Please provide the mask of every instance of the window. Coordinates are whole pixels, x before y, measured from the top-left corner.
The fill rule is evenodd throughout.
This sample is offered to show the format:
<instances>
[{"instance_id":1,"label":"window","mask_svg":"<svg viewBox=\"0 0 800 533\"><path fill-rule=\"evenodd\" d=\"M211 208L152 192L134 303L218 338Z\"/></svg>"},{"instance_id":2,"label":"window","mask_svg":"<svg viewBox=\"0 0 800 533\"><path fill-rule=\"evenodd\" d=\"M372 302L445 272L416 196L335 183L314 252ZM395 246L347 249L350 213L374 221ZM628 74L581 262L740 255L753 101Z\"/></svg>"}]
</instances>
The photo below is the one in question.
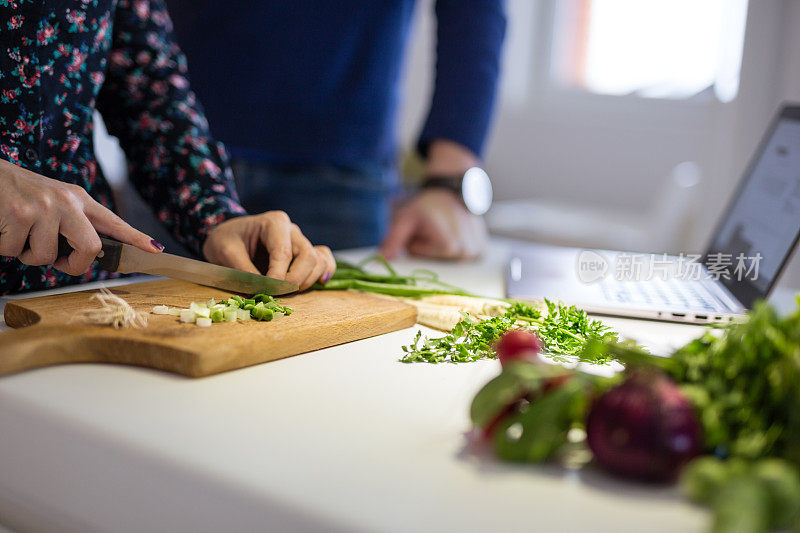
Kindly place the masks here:
<instances>
[{"instance_id":1,"label":"window","mask_svg":"<svg viewBox=\"0 0 800 533\"><path fill-rule=\"evenodd\" d=\"M632 94L643 97L680 99L707 92L724 102L734 99L738 90L748 0L572 0L558 5L553 64L555 78L563 84L599 94L614 95Z\"/></svg>"}]
</instances>

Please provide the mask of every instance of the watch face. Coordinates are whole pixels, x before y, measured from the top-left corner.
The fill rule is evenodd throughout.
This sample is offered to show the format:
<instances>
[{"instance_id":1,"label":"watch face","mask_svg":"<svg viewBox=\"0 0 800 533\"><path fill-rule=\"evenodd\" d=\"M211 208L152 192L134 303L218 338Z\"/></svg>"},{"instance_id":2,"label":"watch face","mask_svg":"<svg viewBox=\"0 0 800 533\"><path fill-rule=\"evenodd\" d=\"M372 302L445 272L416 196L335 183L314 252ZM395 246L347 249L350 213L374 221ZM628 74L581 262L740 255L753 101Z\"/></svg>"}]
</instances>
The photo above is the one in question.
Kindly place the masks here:
<instances>
[{"instance_id":1,"label":"watch face","mask_svg":"<svg viewBox=\"0 0 800 533\"><path fill-rule=\"evenodd\" d=\"M462 194L463 200L468 210L474 214L479 215L483 215L490 207L492 202L493 194L491 182L486 172L482 169L478 167L472 167L465 172L462 183Z\"/></svg>"}]
</instances>

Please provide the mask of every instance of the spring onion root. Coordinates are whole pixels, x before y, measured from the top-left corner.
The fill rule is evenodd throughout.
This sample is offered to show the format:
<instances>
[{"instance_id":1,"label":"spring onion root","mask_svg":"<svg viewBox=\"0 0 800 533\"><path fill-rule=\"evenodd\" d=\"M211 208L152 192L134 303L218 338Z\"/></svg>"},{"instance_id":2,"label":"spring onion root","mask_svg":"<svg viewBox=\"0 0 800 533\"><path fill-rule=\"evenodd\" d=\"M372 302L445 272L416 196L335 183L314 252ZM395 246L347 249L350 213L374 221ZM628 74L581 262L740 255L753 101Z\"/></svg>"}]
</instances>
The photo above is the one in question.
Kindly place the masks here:
<instances>
[{"instance_id":1,"label":"spring onion root","mask_svg":"<svg viewBox=\"0 0 800 533\"><path fill-rule=\"evenodd\" d=\"M144 328L147 324L147 316L134 310L130 304L104 287L97 293L92 295L90 300L97 300L100 304L100 308L87 309L79 311L74 315L73 320L80 321L91 324L100 325L110 325L116 328L128 327L139 328Z\"/></svg>"}]
</instances>

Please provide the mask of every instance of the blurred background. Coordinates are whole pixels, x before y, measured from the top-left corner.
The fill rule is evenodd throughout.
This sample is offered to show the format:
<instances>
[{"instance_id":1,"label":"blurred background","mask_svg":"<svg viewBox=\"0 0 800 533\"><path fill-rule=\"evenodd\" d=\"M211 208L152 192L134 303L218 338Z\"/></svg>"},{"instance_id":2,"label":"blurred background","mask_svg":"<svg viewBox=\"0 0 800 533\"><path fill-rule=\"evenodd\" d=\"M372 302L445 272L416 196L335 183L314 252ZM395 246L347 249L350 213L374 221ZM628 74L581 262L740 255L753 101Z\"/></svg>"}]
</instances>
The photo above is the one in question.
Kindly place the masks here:
<instances>
[{"instance_id":1,"label":"blurred background","mask_svg":"<svg viewBox=\"0 0 800 533\"><path fill-rule=\"evenodd\" d=\"M496 203L486 218L494 234L556 244L672 253L701 251L776 109L783 100L800 101L800 2L792 0L507 0L508 25L498 108L486 156L486 167L494 183ZM427 111L434 73L435 21L432 0L419 0L404 72L404 105L399 122L402 142L400 158L408 158ZM114 140L101 132L97 137L98 152L105 171L120 194L125 215L148 232L156 223L125 182L124 159ZM795 259L787 269L782 285L800 288L800 260ZM173 252L179 245L154 229Z\"/></svg>"}]
</instances>

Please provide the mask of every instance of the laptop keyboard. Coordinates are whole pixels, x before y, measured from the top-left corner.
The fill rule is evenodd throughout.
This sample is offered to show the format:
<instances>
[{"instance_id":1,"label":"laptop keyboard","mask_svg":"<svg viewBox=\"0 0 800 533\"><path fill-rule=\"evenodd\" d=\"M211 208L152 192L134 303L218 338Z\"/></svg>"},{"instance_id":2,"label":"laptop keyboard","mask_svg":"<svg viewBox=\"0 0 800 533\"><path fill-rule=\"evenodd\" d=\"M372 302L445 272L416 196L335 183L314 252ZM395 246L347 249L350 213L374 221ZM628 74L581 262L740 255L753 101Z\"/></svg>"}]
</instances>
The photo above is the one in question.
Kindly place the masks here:
<instances>
[{"instance_id":1,"label":"laptop keyboard","mask_svg":"<svg viewBox=\"0 0 800 533\"><path fill-rule=\"evenodd\" d=\"M598 284L607 300L611 302L641 306L650 306L659 308L688 309L695 311L722 312L727 311L699 281L691 281L676 279L669 279L665 280L658 278L645 281L621 281L611 278L605 278Z\"/></svg>"}]
</instances>

